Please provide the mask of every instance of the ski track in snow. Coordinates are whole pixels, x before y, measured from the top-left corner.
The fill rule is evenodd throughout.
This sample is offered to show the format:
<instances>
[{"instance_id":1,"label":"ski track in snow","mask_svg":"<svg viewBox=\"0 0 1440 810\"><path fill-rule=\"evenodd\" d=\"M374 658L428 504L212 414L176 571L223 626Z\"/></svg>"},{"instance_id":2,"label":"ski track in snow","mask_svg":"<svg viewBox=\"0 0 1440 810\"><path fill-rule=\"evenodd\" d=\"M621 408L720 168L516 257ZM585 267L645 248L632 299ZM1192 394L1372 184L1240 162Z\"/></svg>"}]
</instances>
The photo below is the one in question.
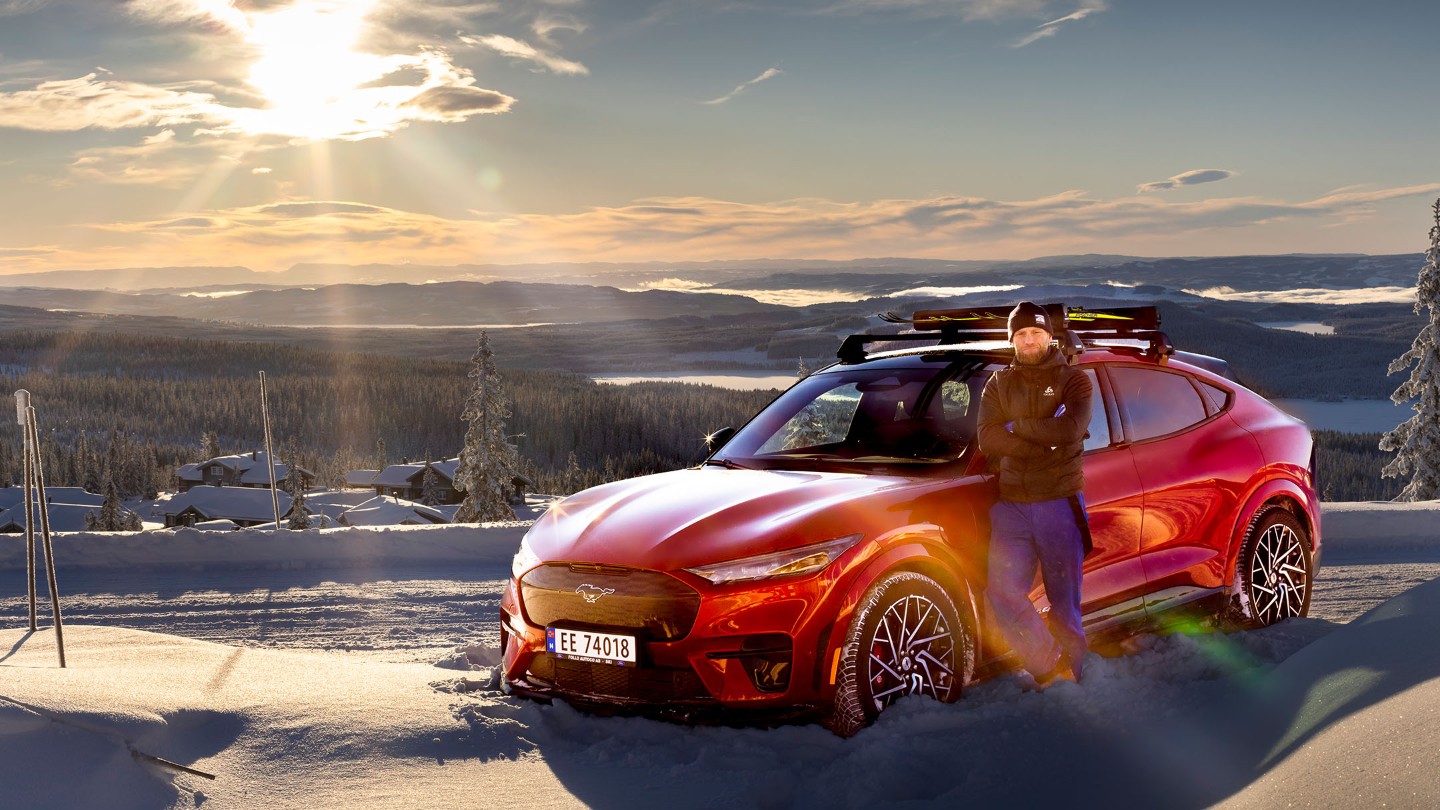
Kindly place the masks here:
<instances>
[{"instance_id":1,"label":"ski track in snow","mask_svg":"<svg viewBox=\"0 0 1440 810\"><path fill-rule=\"evenodd\" d=\"M66 623L120 627L170 634L229 645L349 653L367 658L398 663L432 663L461 645L498 646L499 603L508 569L476 568L472 578L456 579L454 567L398 567L382 571L332 570L237 570L224 573L224 589L215 587L222 578L206 573L203 587L195 588L196 573L182 569L120 572L91 569L60 573L61 615ZM22 576L0 588L0 626L15 627L27 622L28 605ZM38 589L41 623L49 624L49 599L42 575Z\"/></svg>"}]
</instances>

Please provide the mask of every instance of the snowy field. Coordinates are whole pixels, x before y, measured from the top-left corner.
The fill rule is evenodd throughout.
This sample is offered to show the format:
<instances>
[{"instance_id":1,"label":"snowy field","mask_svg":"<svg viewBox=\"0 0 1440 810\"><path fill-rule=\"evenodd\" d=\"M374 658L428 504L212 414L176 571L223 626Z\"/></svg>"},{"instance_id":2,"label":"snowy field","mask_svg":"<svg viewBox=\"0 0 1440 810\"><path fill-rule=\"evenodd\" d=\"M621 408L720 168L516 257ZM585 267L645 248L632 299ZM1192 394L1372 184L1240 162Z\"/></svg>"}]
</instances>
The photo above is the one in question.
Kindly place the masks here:
<instances>
[{"instance_id":1,"label":"snowy field","mask_svg":"<svg viewBox=\"0 0 1440 810\"><path fill-rule=\"evenodd\" d=\"M1088 660L1086 681L1033 695L1006 678L976 686L958 705L904 701L852 740L842 740L815 726L760 728L687 727L637 718L603 718L504 697L495 686L495 624L500 586L523 526L212 533L192 531L65 535L56 540L68 667L59 669L43 583L40 633L27 633L21 541L0 541L0 806L21 808L522 807L1026 807L1059 801L1084 807L1419 807L1440 804L1440 654L1429 641L1440 618L1440 552L1434 544L1440 505L1326 504L1324 560L1310 617L1250 633L1141 637L1126 656ZM215 777L185 772L148 758L159 757Z\"/></svg>"}]
</instances>

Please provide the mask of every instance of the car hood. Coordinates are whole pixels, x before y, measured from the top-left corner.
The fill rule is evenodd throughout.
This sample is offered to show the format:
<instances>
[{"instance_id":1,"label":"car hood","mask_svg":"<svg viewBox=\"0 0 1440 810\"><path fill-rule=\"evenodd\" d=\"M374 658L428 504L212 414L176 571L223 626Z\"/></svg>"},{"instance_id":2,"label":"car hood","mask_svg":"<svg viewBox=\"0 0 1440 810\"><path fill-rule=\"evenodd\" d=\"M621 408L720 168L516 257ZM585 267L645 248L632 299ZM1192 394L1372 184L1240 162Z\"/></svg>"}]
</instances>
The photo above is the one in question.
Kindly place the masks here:
<instances>
[{"instance_id":1,"label":"car hood","mask_svg":"<svg viewBox=\"0 0 1440 810\"><path fill-rule=\"evenodd\" d=\"M730 469L703 467L645 476L589 489L552 506L527 535L530 548L543 561L593 562L659 570L674 570L800 546L905 523L909 515L895 514L914 478L868 474Z\"/></svg>"}]
</instances>

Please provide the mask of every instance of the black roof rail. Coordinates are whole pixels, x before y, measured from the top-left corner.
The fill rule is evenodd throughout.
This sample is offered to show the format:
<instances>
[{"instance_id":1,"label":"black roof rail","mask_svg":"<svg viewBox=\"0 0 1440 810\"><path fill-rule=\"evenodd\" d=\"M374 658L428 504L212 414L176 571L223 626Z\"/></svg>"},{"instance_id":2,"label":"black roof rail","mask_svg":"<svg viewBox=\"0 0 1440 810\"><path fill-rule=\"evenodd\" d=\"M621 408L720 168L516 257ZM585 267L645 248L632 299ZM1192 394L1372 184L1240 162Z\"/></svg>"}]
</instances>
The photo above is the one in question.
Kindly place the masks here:
<instances>
[{"instance_id":1,"label":"black roof rail","mask_svg":"<svg viewBox=\"0 0 1440 810\"><path fill-rule=\"evenodd\" d=\"M1111 340L1144 342L1144 353L1155 355L1162 364L1175 350L1168 337L1160 329L1160 316L1156 307L1150 306L1089 309L1054 303L1044 305L1059 344L1068 357L1083 352L1086 345L1106 345ZM873 343L930 341L938 345L985 341L1008 341L1008 309L989 307L917 311L909 318L892 312L882 313L879 317L887 322L911 325L916 331L897 334L857 334L846 337L837 353L841 363L857 363L867 358L866 346ZM1130 348L1124 345L1112 345L1111 348Z\"/></svg>"}]
</instances>

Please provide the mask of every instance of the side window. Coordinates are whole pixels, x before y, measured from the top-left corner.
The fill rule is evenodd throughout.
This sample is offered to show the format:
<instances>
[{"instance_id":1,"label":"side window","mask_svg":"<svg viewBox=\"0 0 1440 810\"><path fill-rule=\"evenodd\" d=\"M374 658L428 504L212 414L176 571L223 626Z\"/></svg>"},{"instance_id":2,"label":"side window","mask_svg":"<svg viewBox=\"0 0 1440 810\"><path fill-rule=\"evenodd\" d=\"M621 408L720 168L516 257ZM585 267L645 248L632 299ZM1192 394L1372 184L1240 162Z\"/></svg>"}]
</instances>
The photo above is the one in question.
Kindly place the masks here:
<instances>
[{"instance_id":1,"label":"side window","mask_svg":"<svg viewBox=\"0 0 1440 810\"><path fill-rule=\"evenodd\" d=\"M1188 376L1147 368L1118 366L1110 369L1110 376L1115 386L1121 407L1126 416L1131 440L1140 441L1175 432L1205 420L1208 415L1206 407Z\"/></svg>"},{"instance_id":2,"label":"side window","mask_svg":"<svg viewBox=\"0 0 1440 810\"><path fill-rule=\"evenodd\" d=\"M1090 380L1093 392L1091 417L1088 431L1083 444L1083 450L1087 451L1108 446L1111 442L1107 412L1104 397L1095 368L1087 368L1082 371Z\"/></svg>"},{"instance_id":3,"label":"side window","mask_svg":"<svg viewBox=\"0 0 1440 810\"><path fill-rule=\"evenodd\" d=\"M1216 412L1223 411L1229 404L1230 393L1224 389L1209 383L1202 380L1199 386L1213 405Z\"/></svg>"}]
</instances>

